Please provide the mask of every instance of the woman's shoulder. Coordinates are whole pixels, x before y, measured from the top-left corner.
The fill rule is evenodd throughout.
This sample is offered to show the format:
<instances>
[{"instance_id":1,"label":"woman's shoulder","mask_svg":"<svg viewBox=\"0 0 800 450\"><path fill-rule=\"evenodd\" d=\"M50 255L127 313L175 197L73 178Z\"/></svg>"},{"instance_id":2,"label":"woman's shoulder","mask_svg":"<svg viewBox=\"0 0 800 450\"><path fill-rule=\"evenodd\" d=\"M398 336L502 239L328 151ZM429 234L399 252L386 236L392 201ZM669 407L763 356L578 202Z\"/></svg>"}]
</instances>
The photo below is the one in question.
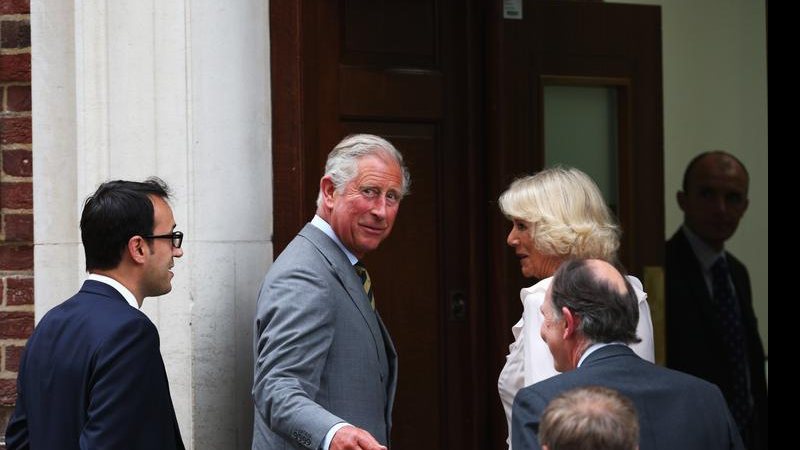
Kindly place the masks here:
<instances>
[{"instance_id":1,"label":"woman's shoulder","mask_svg":"<svg viewBox=\"0 0 800 450\"><path fill-rule=\"evenodd\" d=\"M630 275L625 276L633 288L640 303L647 300L647 295L643 288L643 285L637 277Z\"/></svg>"},{"instance_id":2,"label":"woman's shoulder","mask_svg":"<svg viewBox=\"0 0 800 450\"><path fill-rule=\"evenodd\" d=\"M552 277L548 277L541 280L529 287L521 289L521 296L523 297L528 294L531 294L540 292L545 293L552 281Z\"/></svg>"},{"instance_id":3,"label":"woman's shoulder","mask_svg":"<svg viewBox=\"0 0 800 450\"><path fill-rule=\"evenodd\" d=\"M529 287L521 289L520 296L524 306L527 307L530 302L537 300L541 303L544 298L544 296L552 281L552 277L548 277Z\"/></svg>"}]
</instances>

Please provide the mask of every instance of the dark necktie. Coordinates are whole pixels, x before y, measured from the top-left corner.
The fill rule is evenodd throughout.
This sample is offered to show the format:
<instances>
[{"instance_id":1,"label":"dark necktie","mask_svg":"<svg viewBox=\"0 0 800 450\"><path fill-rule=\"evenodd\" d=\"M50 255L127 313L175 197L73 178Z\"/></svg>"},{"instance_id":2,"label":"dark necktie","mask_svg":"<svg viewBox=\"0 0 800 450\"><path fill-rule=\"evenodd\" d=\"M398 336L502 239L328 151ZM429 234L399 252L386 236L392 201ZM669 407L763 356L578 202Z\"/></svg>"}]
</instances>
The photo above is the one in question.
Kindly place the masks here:
<instances>
[{"instance_id":1,"label":"dark necktie","mask_svg":"<svg viewBox=\"0 0 800 450\"><path fill-rule=\"evenodd\" d=\"M747 375L747 363L743 323L739 306L730 284L727 264L724 258L720 256L711 268L713 296L722 328L722 335L726 348L732 373L732 390L729 394L728 404L741 432L746 431L751 411Z\"/></svg>"},{"instance_id":2,"label":"dark necktie","mask_svg":"<svg viewBox=\"0 0 800 450\"><path fill-rule=\"evenodd\" d=\"M363 288L370 302L372 309L375 310L375 300L370 278L366 268L360 263L362 262L357 262L354 266L354 268L361 279Z\"/></svg>"}]
</instances>

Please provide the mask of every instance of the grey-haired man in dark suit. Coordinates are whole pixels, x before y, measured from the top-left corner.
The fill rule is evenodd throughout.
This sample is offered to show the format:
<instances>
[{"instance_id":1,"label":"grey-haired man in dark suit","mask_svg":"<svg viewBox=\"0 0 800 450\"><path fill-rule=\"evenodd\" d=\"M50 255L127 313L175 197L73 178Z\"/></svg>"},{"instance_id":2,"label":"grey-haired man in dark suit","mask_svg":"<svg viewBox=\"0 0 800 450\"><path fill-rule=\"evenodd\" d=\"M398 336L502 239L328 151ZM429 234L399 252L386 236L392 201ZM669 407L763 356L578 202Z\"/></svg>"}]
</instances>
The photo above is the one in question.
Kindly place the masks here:
<instances>
[{"instance_id":1,"label":"grey-haired man in dark suit","mask_svg":"<svg viewBox=\"0 0 800 450\"><path fill-rule=\"evenodd\" d=\"M639 450L668 449L697 450L727 450L744 448L740 437L720 390L713 384L690 375L655 365L637 356L626 344L637 340L636 327L638 320L637 298L628 281L616 268L602 260L571 260L562 264L554 276L541 309L544 318L541 334L553 356L555 367L561 374L521 389L516 396L512 411L512 443L514 449L539 449L538 434L542 414L547 404L561 392L581 386L597 385L615 389L633 401L640 423Z\"/></svg>"}]
</instances>

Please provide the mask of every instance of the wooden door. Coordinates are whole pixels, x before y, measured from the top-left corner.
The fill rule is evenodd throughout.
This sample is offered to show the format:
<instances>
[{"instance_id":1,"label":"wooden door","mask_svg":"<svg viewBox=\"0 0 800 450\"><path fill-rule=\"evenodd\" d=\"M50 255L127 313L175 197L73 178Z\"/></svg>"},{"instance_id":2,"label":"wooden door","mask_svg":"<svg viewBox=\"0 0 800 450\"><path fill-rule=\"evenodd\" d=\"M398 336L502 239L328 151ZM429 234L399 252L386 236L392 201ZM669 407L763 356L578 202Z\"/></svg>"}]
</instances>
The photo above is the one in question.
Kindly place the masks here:
<instances>
[{"instance_id":1,"label":"wooden door","mask_svg":"<svg viewBox=\"0 0 800 450\"><path fill-rule=\"evenodd\" d=\"M415 1L340 0L324 1L271 2L272 69L274 106L275 240L276 255L311 216L326 155L343 136L361 131L387 137L404 155L412 175L411 194L403 200L392 236L365 259L373 281L378 309L392 335L399 355L399 382L393 417L392 449L483 449L488 395L475 395L486 390L485 368L475 362L485 361L484 284L485 265L483 220L487 209L480 160L481 120L478 48L483 33L474 29L477 16L463 0Z\"/></svg>"},{"instance_id":2,"label":"wooden door","mask_svg":"<svg viewBox=\"0 0 800 450\"><path fill-rule=\"evenodd\" d=\"M663 260L663 150L660 7L654 6L611 4L596 2L524 0L520 14L511 19L503 18L503 4L496 5L489 28L487 96L491 114L487 115L488 125L488 188L490 200L495 200L514 178L541 170L545 162L543 89L546 85L605 86L616 92L617 104L616 202L618 215L624 232L619 256L629 271L645 282L656 328L657 355L662 355L663 329L663 285L658 277ZM489 291L495 299L490 308L492 366L497 372L503 366L511 336L509 328L520 319L522 306L518 296L519 288L533 284L521 276L517 259L504 243L510 224L496 211L490 211L488 235L490 261ZM503 412L493 411L491 430L493 448L501 448L500 440L506 436Z\"/></svg>"}]
</instances>

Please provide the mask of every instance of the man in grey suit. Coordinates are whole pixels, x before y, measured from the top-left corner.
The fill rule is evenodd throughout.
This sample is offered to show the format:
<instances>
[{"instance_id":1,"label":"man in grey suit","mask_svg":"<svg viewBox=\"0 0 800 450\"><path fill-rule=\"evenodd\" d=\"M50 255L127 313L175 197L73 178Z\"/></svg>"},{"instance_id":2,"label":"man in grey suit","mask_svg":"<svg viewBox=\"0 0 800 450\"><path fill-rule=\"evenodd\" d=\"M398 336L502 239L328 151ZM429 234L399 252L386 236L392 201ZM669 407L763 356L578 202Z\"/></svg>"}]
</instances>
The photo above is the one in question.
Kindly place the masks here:
<instances>
[{"instance_id":1,"label":"man in grey suit","mask_svg":"<svg viewBox=\"0 0 800 450\"><path fill-rule=\"evenodd\" d=\"M254 340L255 360L253 395L255 406L253 449L278 449L301 448L314 450L367 449L387 449L390 434L392 409L397 379L397 357L389 334L376 310L368 276L357 262L374 249L390 234L402 199L409 187L410 179L401 154L387 141L377 136L364 134L345 137L329 154L320 186L315 217L299 233L273 263L262 284L257 303Z\"/></svg>"}]
</instances>

